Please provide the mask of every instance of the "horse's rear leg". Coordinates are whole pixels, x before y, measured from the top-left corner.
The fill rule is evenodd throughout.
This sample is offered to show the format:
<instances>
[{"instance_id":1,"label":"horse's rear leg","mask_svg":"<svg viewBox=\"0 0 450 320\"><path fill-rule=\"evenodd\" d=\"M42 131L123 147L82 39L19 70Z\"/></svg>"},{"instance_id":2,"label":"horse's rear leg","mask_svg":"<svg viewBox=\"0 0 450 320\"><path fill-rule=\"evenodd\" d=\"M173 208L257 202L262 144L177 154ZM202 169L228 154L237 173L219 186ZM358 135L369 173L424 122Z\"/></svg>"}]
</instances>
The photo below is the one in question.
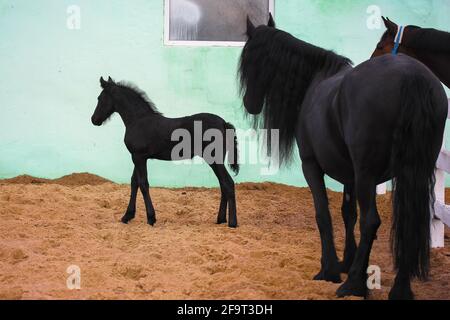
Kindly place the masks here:
<instances>
[{"instance_id":1,"label":"horse's rear leg","mask_svg":"<svg viewBox=\"0 0 450 320\"><path fill-rule=\"evenodd\" d=\"M376 205L376 184L370 178L358 176L356 180L356 191L357 197L360 207L360 227L361 239L353 263L351 267L346 281L337 291L338 297L351 296L357 296L366 297L368 292L367 283L367 271L373 242L376 238L376 234L381 222Z\"/></svg>"},{"instance_id":2,"label":"horse's rear leg","mask_svg":"<svg viewBox=\"0 0 450 320\"><path fill-rule=\"evenodd\" d=\"M221 185L223 185L223 189L226 200L227 198L229 214L228 218L228 223L229 227L234 228L238 227L237 216L236 202L235 191L235 186L234 182L232 178L223 164L213 164L212 167L218 178ZM219 214L220 216L220 211Z\"/></svg>"},{"instance_id":3,"label":"horse's rear leg","mask_svg":"<svg viewBox=\"0 0 450 320\"><path fill-rule=\"evenodd\" d=\"M135 218L136 208L136 202L138 187L138 182L136 170L135 168L131 179L131 192L129 204L127 210L125 214L122 218L121 221L126 224Z\"/></svg>"},{"instance_id":4,"label":"horse's rear leg","mask_svg":"<svg viewBox=\"0 0 450 320\"><path fill-rule=\"evenodd\" d=\"M409 270L407 266L400 266L400 267L396 276L394 284L389 294L389 300L414 300L414 295L411 288L411 281L410 274Z\"/></svg>"},{"instance_id":5,"label":"horse's rear leg","mask_svg":"<svg viewBox=\"0 0 450 320\"><path fill-rule=\"evenodd\" d=\"M321 270L314 278L314 280L323 280L337 283L341 283L340 272L340 266L338 260L334 243L332 223L328 205L328 198L324 181L324 173L315 161L304 161L302 165L305 177L313 195L314 202L316 213L316 218L320 233L322 248Z\"/></svg>"},{"instance_id":6,"label":"horse's rear leg","mask_svg":"<svg viewBox=\"0 0 450 320\"><path fill-rule=\"evenodd\" d=\"M222 224L227 222L226 214L227 212L227 206L228 202L227 195L225 189L225 181L221 177L217 168L217 164L212 164L210 165L219 181L221 193L221 199L218 216L217 219L217 224Z\"/></svg>"},{"instance_id":7,"label":"horse's rear leg","mask_svg":"<svg viewBox=\"0 0 450 320\"><path fill-rule=\"evenodd\" d=\"M342 216L344 221L346 233L346 237L344 255L343 261L341 265L341 272L348 273L353 262L357 247L354 234L354 229L357 219L357 206L354 185L350 184L344 186L344 191L342 209Z\"/></svg>"}]
</instances>

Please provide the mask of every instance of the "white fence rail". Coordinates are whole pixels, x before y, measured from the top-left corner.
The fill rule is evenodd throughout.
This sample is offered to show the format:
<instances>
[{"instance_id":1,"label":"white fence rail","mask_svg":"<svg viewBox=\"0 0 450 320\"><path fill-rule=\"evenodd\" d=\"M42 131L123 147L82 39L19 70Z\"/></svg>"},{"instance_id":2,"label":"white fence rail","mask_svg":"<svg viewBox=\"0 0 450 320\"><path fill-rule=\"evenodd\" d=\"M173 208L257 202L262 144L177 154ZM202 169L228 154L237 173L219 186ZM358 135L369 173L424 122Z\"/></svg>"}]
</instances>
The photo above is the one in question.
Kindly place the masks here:
<instances>
[{"instance_id":1,"label":"white fence rail","mask_svg":"<svg viewBox=\"0 0 450 320\"><path fill-rule=\"evenodd\" d=\"M450 151L445 149L445 139L444 141L444 145L437 162L436 180L435 191L436 201L434 205L435 211L435 215L431 222L431 246L434 248L440 248L444 247L445 237L445 225L450 226L450 205L445 205L445 175L450 173ZM377 186L377 194L385 194L387 189L387 183ZM448 117L450 120L450 98L449 101L449 112Z\"/></svg>"},{"instance_id":2,"label":"white fence rail","mask_svg":"<svg viewBox=\"0 0 450 320\"><path fill-rule=\"evenodd\" d=\"M445 225L450 226L450 206L445 204L445 175L450 172L450 151L445 149L445 139L444 141L444 145L437 162L436 180L435 191L436 201L434 205L435 211L435 215L431 223L431 244L433 248L440 248L444 247L445 237ZM448 116L450 120L450 98L449 101L449 114Z\"/></svg>"}]
</instances>

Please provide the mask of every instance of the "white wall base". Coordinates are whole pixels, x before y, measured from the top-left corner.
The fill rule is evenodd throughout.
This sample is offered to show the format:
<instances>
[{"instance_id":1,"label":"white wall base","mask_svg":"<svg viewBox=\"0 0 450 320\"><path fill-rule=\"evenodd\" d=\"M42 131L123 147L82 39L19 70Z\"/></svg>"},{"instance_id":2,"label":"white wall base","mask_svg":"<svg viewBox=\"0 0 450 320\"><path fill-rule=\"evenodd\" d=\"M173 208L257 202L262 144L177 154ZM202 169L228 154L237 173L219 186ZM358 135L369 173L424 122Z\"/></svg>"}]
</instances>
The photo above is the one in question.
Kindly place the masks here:
<instances>
[{"instance_id":1,"label":"white wall base","mask_svg":"<svg viewBox=\"0 0 450 320\"><path fill-rule=\"evenodd\" d=\"M377 188L377 194L379 195L383 195L387 193L387 183L383 183L385 184L378 185Z\"/></svg>"},{"instance_id":2,"label":"white wall base","mask_svg":"<svg viewBox=\"0 0 450 320\"><path fill-rule=\"evenodd\" d=\"M431 226L431 247L434 248L444 248L445 244L445 237L444 239L445 228L444 224L439 220L435 219L432 219Z\"/></svg>"}]
</instances>

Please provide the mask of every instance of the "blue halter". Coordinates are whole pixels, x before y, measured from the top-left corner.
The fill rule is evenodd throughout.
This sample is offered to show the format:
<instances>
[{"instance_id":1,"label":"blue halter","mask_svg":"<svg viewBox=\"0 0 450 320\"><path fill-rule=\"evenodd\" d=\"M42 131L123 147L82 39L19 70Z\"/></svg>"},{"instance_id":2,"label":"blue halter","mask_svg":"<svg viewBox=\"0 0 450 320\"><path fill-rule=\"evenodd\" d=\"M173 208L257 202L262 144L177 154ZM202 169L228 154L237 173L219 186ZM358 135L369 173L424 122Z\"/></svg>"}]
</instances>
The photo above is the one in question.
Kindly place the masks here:
<instances>
[{"instance_id":1,"label":"blue halter","mask_svg":"<svg viewBox=\"0 0 450 320\"><path fill-rule=\"evenodd\" d=\"M393 55L397 55L398 54L398 50L400 46L401 42L402 43L404 28L403 26L399 26L395 39L395 44L393 49L392 52Z\"/></svg>"}]
</instances>

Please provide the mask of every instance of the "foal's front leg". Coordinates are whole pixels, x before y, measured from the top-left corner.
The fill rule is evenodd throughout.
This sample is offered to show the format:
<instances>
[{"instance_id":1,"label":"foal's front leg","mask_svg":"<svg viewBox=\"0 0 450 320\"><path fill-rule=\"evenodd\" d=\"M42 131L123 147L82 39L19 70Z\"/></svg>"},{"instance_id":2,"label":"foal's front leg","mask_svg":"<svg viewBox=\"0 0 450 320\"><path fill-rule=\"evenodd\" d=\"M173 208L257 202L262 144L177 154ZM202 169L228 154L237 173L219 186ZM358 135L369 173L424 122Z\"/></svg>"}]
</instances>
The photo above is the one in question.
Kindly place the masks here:
<instances>
[{"instance_id":1,"label":"foal's front leg","mask_svg":"<svg viewBox=\"0 0 450 320\"><path fill-rule=\"evenodd\" d=\"M328 205L328 198L324 181L324 173L317 163L313 160L309 160L302 163L304 175L313 195L313 196L316 213L316 218L321 238L322 248L321 271L315 276L314 280L323 280L337 283L341 283L340 271L341 269L338 260L334 243L333 234L333 227Z\"/></svg>"},{"instance_id":2,"label":"foal's front leg","mask_svg":"<svg viewBox=\"0 0 450 320\"><path fill-rule=\"evenodd\" d=\"M134 169L133 174L131 180L131 192L129 204L127 210L125 214L121 220L124 224L129 224L127 223L135 218L136 208L136 202L138 187L138 182L136 169Z\"/></svg>"},{"instance_id":3,"label":"foal's front leg","mask_svg":"<svg viewBox=\"0 0 450 320\"><path fill-rule=\"evenodd\" d=\"M138 182L139 187L143 196L146 208L147 218L147 223L153 226L156 222L156 217L154 208L150 197L149 190L149 186L147 172L147 160L145 157L133 155L133 160L137 174Z\"/></svg>"}]
</instances>

